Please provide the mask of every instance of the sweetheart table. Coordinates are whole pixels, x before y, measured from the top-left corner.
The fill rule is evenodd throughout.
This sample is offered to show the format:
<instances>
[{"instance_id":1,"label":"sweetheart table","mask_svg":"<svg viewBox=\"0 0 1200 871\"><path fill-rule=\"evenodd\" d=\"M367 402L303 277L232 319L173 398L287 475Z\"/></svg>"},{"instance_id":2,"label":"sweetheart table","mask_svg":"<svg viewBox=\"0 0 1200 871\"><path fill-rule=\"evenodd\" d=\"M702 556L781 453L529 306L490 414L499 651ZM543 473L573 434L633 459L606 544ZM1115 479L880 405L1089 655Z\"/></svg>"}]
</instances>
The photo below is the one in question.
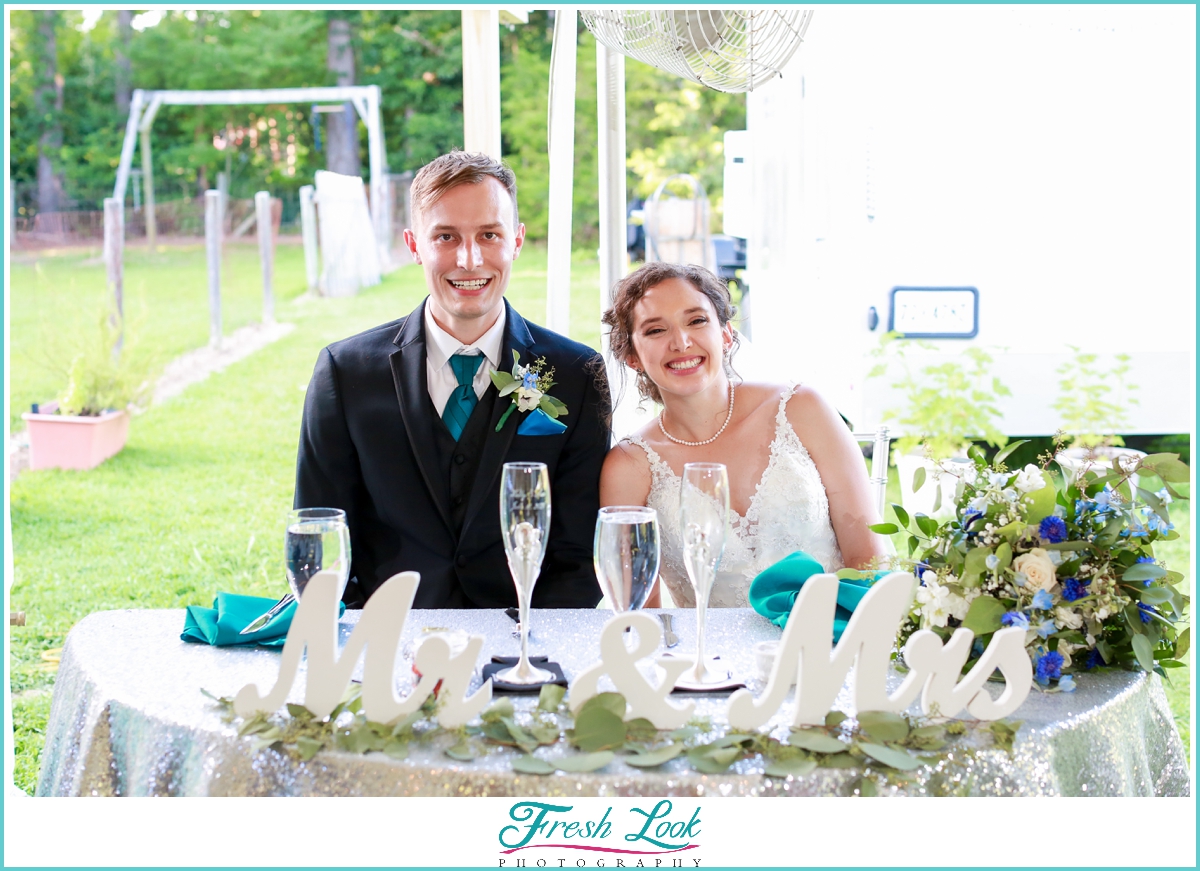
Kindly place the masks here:
<instances>
[{"instance_id":1,"label":"sweetheart table","mask_svg":"<svg viewBox=\"0 0 1200 871\"><path fill-rule=\"evenodd\" d=\"M722 775L700 775L679 758L650 771L636 769L617 759L594 773L538 776L515 773L510 764L518 751L499 747L471 762L454 761L437 741L411 744L407 759L325 750L305 762L269 748L255 753L200 689L226 697L253 681L265 692L278 676L279 650L215 648L182 642L183 610L125 610L93 613L71 630L62 654L45 741L38 795L443 796L806 796L850 794L859 775L854 770L818 769L805 777L765 777L761 759L743 759ZM1066 795L1188 795L1189 766L1158 675L1115 671L1081 676L1074 694L1033 692L1011 719L1023 721L1010 755L973 734L949 746L937 765L902 785L883 785L879 794ZM598 633L612 611L563 609L533 612L530 651L560 662L569 680L598 659ZM753 645L780 636L780 630L750 609L710 609L707 646L757 693L763 688L754 678ZM430 627L458 628L486 636L481 663L491 655L516 655L512 621L501 611L413 610L406 621L401 651ZM728 694L695 695L696 711L720 729ZM694 611L672 610L682 650L695 642ZM348 610L338 626L343 644L362 612ZM768 724L783 736L790 703ZM534 707L535 696L512 696L518 711ZM850 688L844 686L835 706L851 710ZM289 701L303 700L303 666Z\"/></svg>"}]
</instances>

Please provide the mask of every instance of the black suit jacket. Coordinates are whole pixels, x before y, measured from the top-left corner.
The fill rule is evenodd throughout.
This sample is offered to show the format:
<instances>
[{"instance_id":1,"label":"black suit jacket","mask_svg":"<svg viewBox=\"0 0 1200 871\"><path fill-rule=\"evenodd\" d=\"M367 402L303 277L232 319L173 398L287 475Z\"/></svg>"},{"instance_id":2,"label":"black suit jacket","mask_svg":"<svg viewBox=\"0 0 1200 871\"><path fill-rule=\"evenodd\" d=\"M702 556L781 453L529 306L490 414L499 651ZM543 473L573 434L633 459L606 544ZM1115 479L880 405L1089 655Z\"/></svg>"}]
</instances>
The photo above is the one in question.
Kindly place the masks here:
<instances>
[{"instance_id":1,"label":"black suit jacket","mask_svg":"<svg viewBox=\"0 0 1200 871\"><path fill-rule=\"evenodd\" d=\"M500 469L505 462L538 461L547 464L551 483L551 527L543 567L532 598L534 607L595 607L601 597L592 562L593 533L599 502L599 475L609 441L609 403L604 385L602 358L592 349L522 319L505 300L507 320L500 369L510 369L514 349L524 365L543 355L555 371L552 395L566 404L565 433L547 436L516 435L525 414L513 412L498 434L493 430L510 403L507 397L496 400L461 531L456 534L446 493L449 469L439 465L432 428L445 426L433 409L427 386L423 304L408 316L328 346L318 358L306 397L297 460L294 507L337 507L346 511L351 535L352 565L346 603L357 607L394 573L413 569L422 575L414 604L415 608L515 606L516 593L507 564L499 524Z\"/></svg>"}]
</instances>

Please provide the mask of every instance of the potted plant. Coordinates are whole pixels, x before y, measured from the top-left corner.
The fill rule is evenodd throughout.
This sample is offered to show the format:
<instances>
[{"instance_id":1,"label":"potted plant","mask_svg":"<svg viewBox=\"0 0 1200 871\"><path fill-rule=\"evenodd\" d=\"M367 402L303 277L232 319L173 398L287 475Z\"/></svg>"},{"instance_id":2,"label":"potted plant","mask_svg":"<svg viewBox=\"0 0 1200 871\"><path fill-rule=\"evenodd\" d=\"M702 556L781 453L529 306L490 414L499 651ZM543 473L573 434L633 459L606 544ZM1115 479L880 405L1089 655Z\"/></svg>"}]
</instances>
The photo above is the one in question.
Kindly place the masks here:
<instances>
[{"instance_id":1,"label":"potted plant","mask_svg":"<svg viewBox=\"0 0 1200 871\"><path fill-rule=\"evenodd\" d=\"M935 516L950 515L957 484L974 467L966 453L973 439L982 439L994 447L1002 447L1008 440L996 425L1001 414L995 404L996 397L1012 395L1010 391L997 377L988 375L993 358L980 347L967 347L960 356L929 363L914 371L906 354L914 340L900 341L900 333L886 333L872 355L882 359L866 377L882 377L896 365L901 372L891 386L904 394L904 406L883 411L883 420L895 420L906 434L895 440L893 458L899 473L902 502L910 512ZM928 475L937 480L937 487L922 488ZM925 350L935 350L929 342L915 341L916 346Z\"/></svg>"},{"instance_id":2,"label":"potted plant","mask_svg":"<svg viewBox=\"0 0 1200 871\"><path fill-rule=\"evenodd\" d=\"M100 319L99 329L88 334L63 373L68 386L54 402L33 405L32 412L21 415L28 427L31 470L49 468L82 469L92 468L120 451L127 440L130 405L145 400L151 389L152 362L126 342L123 348L121 322L117 316L107 314Z\"/></svg>"},{"instance_id":3,"label":"potted plant","mask_svg":"<svg viewBox=\"0 0 1200 871\"><path fill-rule=\"evenodd\" d=\"M1062 417L1061 431L1070 438L1069 446L1057 453L1055 459L1066 474L1077 477L1088 469L1111 469L1115 461L1123 468L1132 468L1145 454L1140 451L1123 447L1124 441L1116 432L1128 426L1128 407L1139 403L1130 393L1137 390L1137 385L1127 383L1126 378L1130 370L1129 355L1117 354L1112 368L1106 369L1098 363L1098 354L1085 352L1069 344L1073 357L1058 368L1060 394L1052 406ZM1132 481L1137 485L1136 475Z\"/></svg>"}]
</instances>

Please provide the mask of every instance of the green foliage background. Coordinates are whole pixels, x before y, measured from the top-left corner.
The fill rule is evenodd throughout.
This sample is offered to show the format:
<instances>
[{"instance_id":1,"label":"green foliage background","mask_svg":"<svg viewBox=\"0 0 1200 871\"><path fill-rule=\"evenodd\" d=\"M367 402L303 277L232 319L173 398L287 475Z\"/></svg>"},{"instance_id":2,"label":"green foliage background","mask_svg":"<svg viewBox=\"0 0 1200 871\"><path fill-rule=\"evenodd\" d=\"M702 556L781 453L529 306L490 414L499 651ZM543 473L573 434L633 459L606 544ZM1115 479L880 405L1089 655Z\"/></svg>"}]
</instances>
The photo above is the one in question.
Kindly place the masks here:
<instances>
[{"instance_id":1,"label":"green foliage background","mask_svg":"<svg viewBox=\"0 0 1200 871\"><path fill-rule=\"evenodd\" d=\"M461 16L459 10L231 10L167 11L157 25L133 32L128 48L132 87L146 89L220 89L334 85L326 66L328 21L333 16L351 24L357 84L380 86L389 171L416 170L436 155L462 145ZM40 136L52 123L62 123L63 145L50 155L55 172L61 174L70 209L95 210L112 190L127 118L116 110L117 53L123 48L115 12L107 11L85 32L82 11L13 10L10 14L12 140L10 171L18 191L18 207L32 208ZM226 168L227 152L214 147L213 135L227 128L260 127L256 148L243 140L231 158L231 195L244 198L264 188L278 195L293 194L324 166L325 155L317 150L309 105L162 107L153 127L156 194L158 201L194 197L216 184L216 173ZM699 176L719 217L722 196L723 132L745 127L745 98L709 90L630 59L626 64L628 196L646 198L665 177L684 171ZM531 10L528 24L501 27L502 150L519 179L519 208L531 239L546 238L548 196L547 115L553 12ZM599 242L595 40L579 22L573 227L576 246L593 247ZM37 104L38 82L62 76L63 110ZM267 147L266 126L295 145L295 173ZM58 59L51 69L38 25L53 17ZM367 165L365 128L360 124L361 165Z\"/></svg>"}]
</instances>

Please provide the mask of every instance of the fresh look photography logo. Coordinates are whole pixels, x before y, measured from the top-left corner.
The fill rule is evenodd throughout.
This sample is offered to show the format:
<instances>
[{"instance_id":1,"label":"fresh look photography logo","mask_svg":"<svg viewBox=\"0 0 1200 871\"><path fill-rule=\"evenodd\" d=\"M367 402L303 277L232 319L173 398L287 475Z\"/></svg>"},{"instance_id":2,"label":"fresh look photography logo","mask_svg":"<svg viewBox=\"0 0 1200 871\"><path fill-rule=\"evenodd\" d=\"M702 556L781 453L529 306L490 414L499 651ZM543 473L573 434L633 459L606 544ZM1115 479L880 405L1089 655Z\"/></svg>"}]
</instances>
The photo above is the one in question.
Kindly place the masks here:
<instances>
[{"instance_id":1,"label":"fresh look photography logo","mask_svg":"<svg viewBox=\"0 0 1200 871\"><path fill-rule=\"evenodd\" d=\"M662 799L651 807L632 806L623 814L609 805L598 818L586 818L573 813L574 807L537 801L518 802L509 809L509 822L500 829L498 837L501 846L499 867L516 868L610 867L617 868L699 868L701 859L677 855L700 847L695 840L701 830L700 809L698 805L689 811L675 808L670 800ZM539 851L528 856L513 855L527 850Z\"/></svg>"}]
</instances>

